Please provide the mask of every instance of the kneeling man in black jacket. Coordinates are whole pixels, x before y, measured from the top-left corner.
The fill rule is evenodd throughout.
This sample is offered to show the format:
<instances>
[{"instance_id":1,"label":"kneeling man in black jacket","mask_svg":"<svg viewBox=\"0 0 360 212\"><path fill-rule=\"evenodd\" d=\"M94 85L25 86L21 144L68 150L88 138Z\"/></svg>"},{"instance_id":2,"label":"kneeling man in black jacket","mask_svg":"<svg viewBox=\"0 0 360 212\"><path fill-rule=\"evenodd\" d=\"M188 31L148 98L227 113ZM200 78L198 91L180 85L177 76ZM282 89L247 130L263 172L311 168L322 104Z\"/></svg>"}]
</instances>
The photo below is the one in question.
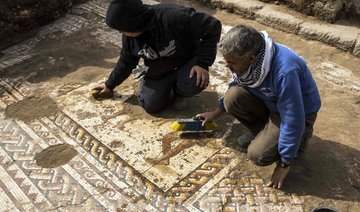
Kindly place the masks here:
<instances>
[{"instance_id":1,"label":"kneeling man in black jacket","mask_svg":"<svg viewBox=\"0 0 360 212\"><path fill-rule=\"evenodd\" d=\"M100 94L105 94L110 92L128 78L134 68L138 65L140 58L143 58L146 67L148 68L144 76L141 80L138 96L139 104L149 113L155 113L161 111L173 100L174 108L179 110L186 106L186 98L198 94L208 86L209 80L208 68L213 64L216 54L216 46L221 34L221 25L220 21L207 14L197 12L192 8L188 8L173 4L165 4L147 5L143 4L141 0L112 0L107 10L106 23L112 28L119 30L122 34L122 47L119 60L106 82L98 86L96 89L100 90Z\"/></svg>"}]
</instances>

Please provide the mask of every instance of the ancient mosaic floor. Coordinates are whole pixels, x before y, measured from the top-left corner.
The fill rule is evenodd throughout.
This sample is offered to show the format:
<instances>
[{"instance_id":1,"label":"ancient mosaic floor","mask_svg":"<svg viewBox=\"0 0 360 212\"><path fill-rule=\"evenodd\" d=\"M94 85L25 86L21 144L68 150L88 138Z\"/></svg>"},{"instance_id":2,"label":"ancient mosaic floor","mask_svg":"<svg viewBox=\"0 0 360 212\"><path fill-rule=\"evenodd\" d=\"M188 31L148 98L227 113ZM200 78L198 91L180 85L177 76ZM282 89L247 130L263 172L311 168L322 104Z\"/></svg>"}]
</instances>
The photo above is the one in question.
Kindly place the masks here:
<instances>
[{"instance_id":1,"label":"ancient mosaic floor","mask_svg":"<svg viewBox=\"0 0 360 212\"><path fill-rule=\"evenodd\" d=\"M147 123L141 120L133 120L125 114L120 114L109 108L121 108L122 100L105 102L108 106L99 111L88 98L75 94L85 88L81 87L57 98L66 100L57 114L39 119L26 124L19 120L1 118L0 123L0 192L1 198L0 211L64 210L75 211L83 209L94 211L136 210L157 211L217 211L225 208L231 211L250 209L271 208L301 210L302 200L296 196L288 196L281 192L264 186L264 181L258 176L242 176L240 171L234 168L242 159L235 150L225 147L215 149L204 146L191 145L188 149L179 152L173 157L163 160L164 165L154 165L145 159L144 154L150 158L156 158L167 153L164 149L167 141L161 138L170 128L170 122L154 124L159 128L153 131L154 123ZM68 144L73 146L78 154L66 164L56 168L43 168L35 164L34 156L42 150L56 144ZM2 91L1 102L1 109L23 99L32 85L23 82L9 79L0 79ZM176 138L170 140L170 150L186 140ZM81 118L82 113L92 114L86 118ZM108 116L105 126L103 116ZM77 99L76 104L71 100Z\"/></svg>"},{"instance_id":2,"label":"ancient mosaic floor","mask_svg":"<svg viewBox=\"0 0 360 212\"><path fill-rule=\"evenodd\" d=\"M222 138L190 139L180 137L176 134L171 134L170 125L174 120L158 118L151 120L141 120L132 118L123 107L123 103L134 94L134 79L127 80L121 87L122 93L112 99L99 102L92 100L87 90L95 84L85 85L81 84L61 85L48 93L58 106L57 112L28 122L14 118L5 117L5 107L17 103L31 95L34 85L26 80L28 76L15 78L0 78L0 211L81 211L241 211L302 211L304 202L301 197L266 187L263 178L257 174L244 174L241 170L241 165L246 160L244 155L233 149L221 145ZM98 30L92 33L101 41L109 41L115 45L119 45L119 35L105 30L107 27L100 21L93 21L92 17L96 17L100 20L105 14L105 3L94 0L82 5L77 6L65 17L41 29L37 35L24 42L3 51L4 55L0 60L0 69L14 66L24 61L31 61L32 56L29 52L37 43L54 35L69 35L92 25L98 25ZM38 166L35 159L36 155L50 146L68 148L76 150L71 160L56 167ZM226 89L226 83L222 77L224 73L219 72L213 76L212 84L214 89L220 93ZM213 72L222 69L222 65L217 60Z\"/></svg>"}]
</instances>

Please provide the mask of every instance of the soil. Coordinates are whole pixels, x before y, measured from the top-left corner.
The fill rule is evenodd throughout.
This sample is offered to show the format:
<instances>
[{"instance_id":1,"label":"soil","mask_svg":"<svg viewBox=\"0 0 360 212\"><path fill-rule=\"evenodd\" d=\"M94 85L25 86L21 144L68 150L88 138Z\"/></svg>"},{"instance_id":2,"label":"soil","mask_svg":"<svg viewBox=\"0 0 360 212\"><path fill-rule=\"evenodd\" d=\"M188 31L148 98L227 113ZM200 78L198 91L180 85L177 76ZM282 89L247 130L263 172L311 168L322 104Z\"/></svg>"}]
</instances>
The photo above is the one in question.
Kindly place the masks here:
<instances>
[{"instance_id":1,"label":"soil","mask_svg":"<svg viewBox=\"0 0 360 212\"><path fill-rule=\"evenodd\" d=\"M320 20L325 21L331 23L337 23L345 21L345 22L350 21L354 23L354 26L360 26L360 11L359 2L356 0L289 0L285 1L273 0L258 0L269 4L282 5L287 12L296 11L304 15L309 16L313 16ZM228 1L204 0L198 0L212 6L216 7L225 4L233 4ZM185 0L159 0L159 2L181 2ZM237 11L231 8L227 7L227 10L232 12Z\"/></svg>"},{"instance_id":2,"label":"soil","mask_svg":"<svg viewBox=\"0 0 360 212\"><path fill-rule=\"evenodd\" d=\"M66 37L58 36L42 40L36 47L31 50L30 54L34 55L30 60L26 60L15 66L12 66L2 70L2 77L6 78L7 77L14 78L22 76L27 76L27 82L36 83L47 81L55 82L59 84L64 83L79 83L86 84L100 79L107 75L110 69L113 68L114 64L118 55L119 49L112 45L105 45L99 42L87 42L95 38L89 33L95 30L89 29L87 30L83 30Z\"/></svg>"},{"instance_id":3,"label":"soil","mask_svg":"<svg viewBox=\"0 0 360 212\"><path fill-rule=\"evenodd\" d=\"M38 118L51 116L52 115L56 113L58 109L57 105L54 100L47 96L43 97L30 97L17 102L8 106L5 110L5 114L7 118L12 118L20 120L28 123Z\"/></svg>"},{"instance_id":4,"label":"soil","mask_svg":"<svg viewBox=\"0 0 360 212\"><path fill-rule=\"evenodd\" d=\"M77 155L77 151L70 145L66 144L57 144L59 145L54 145L47 148L43 150L35 156L34 160L35 160L37 165L44 168L52 168L56 167L61 166L68 163L71 159Z\"/></svg>"},{"instance_id":5,"label":"soil","mask_svg":"<svg viewBox=\"0 0 360 212\"><path fill-rule=\"evenodd\" d=\"M333 23L341 19L345 19L347 20L351 19L355 20L359 20L360 16L359 11L356 11L357 1L353 0L295 0L289 1L267 0L259 0L265 2L269 2L277 4L284 4L293 9L307 15L314 16L318 19Z\"/></svg>"},{"instance_id":6,"label":"soil","mask_svg":"<svg viewBox=\"0 0 360 212\"><path fill-rule=\"evenodd\" d=\"M35 32L37 27L42 26L52 21L57 19L66 13L73 4L77 4L85 2L87 0L54 0L50 1L46 0L2 0L0 7L0 49L1 49L12 44L17 40L22 40L30 36Z\"/></svg>"}]
</instances>

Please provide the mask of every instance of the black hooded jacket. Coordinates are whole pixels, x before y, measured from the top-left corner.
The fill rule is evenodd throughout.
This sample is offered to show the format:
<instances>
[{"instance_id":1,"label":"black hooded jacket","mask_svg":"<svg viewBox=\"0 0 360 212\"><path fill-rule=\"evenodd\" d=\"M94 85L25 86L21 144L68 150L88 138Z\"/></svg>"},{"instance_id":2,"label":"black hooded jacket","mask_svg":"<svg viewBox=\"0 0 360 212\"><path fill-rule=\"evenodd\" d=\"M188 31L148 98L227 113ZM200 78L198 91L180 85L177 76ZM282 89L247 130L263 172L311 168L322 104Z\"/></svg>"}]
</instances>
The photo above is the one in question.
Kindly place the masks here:
<instances>
[{"instance_id":1,"label":"black hooded jacket","mask_svg":"<svg viewBox=\"0 0 360 212\"><path fill-rule=\"evenodd\" d=\"M173 4L157 4L155 5L145 5L148 10L146 15L151 14L148 22L150 26L143 26L143 29L148 29L139 36L135 38L122 35L122 48L120 53L120 57L114 69L105 83L109 89L113 89L127 79L138 63L140 58L144 59L145 65L149 67L145 76L156 79L164 77L168 73L174 71L183 65L192 58L196 58L196 65L200 66L206 69L213 64L216 56L216 46L221 34L221 24L219 20L207 14L197 12L193 9Z\"/></svg>"}]
</instances>

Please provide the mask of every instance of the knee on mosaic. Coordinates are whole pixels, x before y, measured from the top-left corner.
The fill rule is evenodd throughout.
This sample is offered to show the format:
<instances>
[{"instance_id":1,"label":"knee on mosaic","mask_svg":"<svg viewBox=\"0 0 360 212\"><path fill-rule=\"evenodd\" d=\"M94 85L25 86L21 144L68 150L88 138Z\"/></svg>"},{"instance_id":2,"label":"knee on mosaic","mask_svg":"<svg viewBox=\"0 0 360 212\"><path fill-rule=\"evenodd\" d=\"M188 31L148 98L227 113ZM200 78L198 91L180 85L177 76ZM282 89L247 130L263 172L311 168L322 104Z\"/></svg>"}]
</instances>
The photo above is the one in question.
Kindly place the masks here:
<instances>
[{"instance_id":1,"label":"knee on mosaic","mask_svg":"<svg viewBox=\"0 0 360 212\"><path fill-rule=\"evenodd\" d=\"M147 104L149 105L142 104L144 105L141 105L147 113L152 114L157 113L163 110L164 108L164 106L163 105Z\"/></svg>"},{"instance_id":2,"label":"knee on mosaic","mask_svg":"<svg viewBox=\"0 0 360 212\"><path fill-rule=\"evenodd\" d=\"M159 101L152 99L146 99L140 96L138 96L138 102L139 104L146 112L151 114L161 112L159 111L163 110L166 105L166 104L163 103Z\"/></svg>"},{"instance_id":3,"label":"knee on mosaic","mask_svg":"<svg viewBox=\"0 0 360 212\"><path fill-rule=\"evenodd\" d=\"M247 158L257 165L258 161L260 161L261 157L261 155L255 151L251 151L248 147L247 154Z\"/></svg>"},{"instance_id":4,"label":"knee on mosaic","mask_svg":"<svg viewBox=\"0 0 360 212\"><path fill-rule=\"evenodd\" d=\"M266 166L271 164L277 161L266 161L264 160L264 156L262 152L258 151L252 150L248 148L247 155L248 159L252 161L255 165L260 166Z\"/></svg>"},{"instance_id":5,"label":"knee on mosaic","mask_svg":"<svg viewBox=\"0 0 360 212\"><path fill-rule=\"evenodd\" d=\"M204 90L205 89L198 86L190 84L184 84L180 85L178 84L176 89L176 93L182 96L189 97L193 96L200 93L200 92Z\"/></svg>"}]
</instances>

